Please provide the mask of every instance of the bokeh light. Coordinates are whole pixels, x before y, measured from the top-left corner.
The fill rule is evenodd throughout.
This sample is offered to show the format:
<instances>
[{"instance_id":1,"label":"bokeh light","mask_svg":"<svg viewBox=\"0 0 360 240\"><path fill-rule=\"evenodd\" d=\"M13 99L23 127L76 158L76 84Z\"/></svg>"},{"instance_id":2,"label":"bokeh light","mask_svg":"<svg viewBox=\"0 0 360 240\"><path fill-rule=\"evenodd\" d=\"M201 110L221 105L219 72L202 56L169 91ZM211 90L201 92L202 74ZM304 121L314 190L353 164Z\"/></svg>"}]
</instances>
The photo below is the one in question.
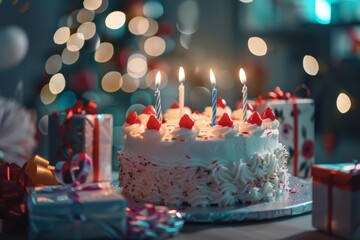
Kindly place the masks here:
<instances>
[{"instance_id":1,"label":"bokeh light","mask_svg":"<svg viewBox=\"0 0 360 240\"><path fill-rule=\"evenodd\" d=\"M102 0L84 0L83 4L84 8L88 9L89 10L94 10L98 9L101 5L102 4Z\"/></svg>"},{"instance_id":2,"label":"bokeh light","mask_svg":"<svg viewBox=\"0 0 360 240\"><path fill-rule=\"evenodd\" d=\"M241 2L246 3L250 3L254 1L252 0L238 0Z\"/></svg>"},{"instance_id":3,"label":"bokeh light","mask_svg":"<svg viewBox=\"0 0 360 240\"><path fill-rule=\"evenodd\" d=\"M139 78L145 75L147 71L147 60L145 56L141 54L134 54L129 57L127 65L127 71L129 75L135 78Z\"/></svg>"},{"instance_id":4,"label":"bokeh light","mask_svg":"<svg viewBox=\"0 0 360 240\"><path fill-rule=\"evenodd\" d=\"M71 91L66 91L62 93L59 99L59 108L62 110L69 108L73 106L77 99L75 93Z\"/></svg>"},{"instance_id":5,"label":"bokeh light","mask_svg":"<svg viewBox=\"0 0 360 240\"><path fill-rule=\"evenodd\" d=\"M83 35L85 40L87 40L91 38L95 35L96 31L96 27L95 23L91 22L86 22L82 24L81 24L77 30L77 33L79 33Z\"/></svg>"},{"instance_id":6,"label":"bokeh light","mask_svg":"<svg viewBox=\"0 0 360 240\"><path fill-rule=\"evenodd\" d=\"M337 108L339 112L343 114L346 113L350 110L351 106L351 101L348 95L344 93L340 93L337 98L336 103Z\"/></svg>"},{"instance_id":7,"label":"bokeh light","mask_svg":"<svg viewBox=\"0 0 360 240\"><path fill-rule=\"evenodd\" d=\"M128 25L129 31L135 35L142 35L148 32L150 24L148 19L144 17L139 16L135 16L137 17L132 18L129 23Z\"/></svg>"},{"instance_id":8,"label":"bokeh light","mask_svg":"<svg viewBox=\"0 0 360 240\"><path fill-rule=\"evenodd\" d=\"M95 13L101 13L105 11L108 7L109 3L108 0L102 0L101 6L95 10Z\"/></svg>"},{"instance_id":9,"label":"bokeh light","mask_svg":"<svg viewBox=\"0 0 360 240\"><path fill-rule=\"evenodd\" d=\"M53 37L53 40L55 43L60 45L66 43L69 39L70 35L70 31L69 27L60 27L55 33Z\"/></svg>"},{"instance_id":10,"label":"bokeh light","mask_svg":"<svg viewBox=\"0 0 360 240\"><path fill-rule=\"evenodd\" d=\"M61 69L62 65L62 60L60 55L57 54L55 55L50 56L46 62L45 66L45 70L47 73L52 75L53 74L57 73Z\"/></svg>"},{"instance_id":11,"label":"bokeh light","mask_svg":"<svg viewBox=\"0 0 360 240\"><path fill-rule=\"evenodd\" d=\"M126 112L125 116L126 116L131 112L135 111L137 114L141 114L144 109L145 109L147 105L139 104L134 104L130 106Z\"/></svg>"},{"instance_id":12,"label":"bokeh light","mask_svg":"<svg viewBox=\"0 0 360 240\"><path fill-rule=\"evenodd\" d=\"M122 27L125 23L126 19L126 15L123 12L119 11L113 11L115 12L112 12L106 17L105 22L106 26L111 29L118 29Z\"/></svg>"},{"instance_id":13,"label":"bokeh light","mask_svg":"<svg viewBox=\"0 0 360 240\"><path fill-rule=\"evenodd\" d=\"M305 55L303 59L303 67L306 73L313 76L317 75L318 71L319 71L319 66L318 62L313 56L309 55Z\"/></svg>"},{"instance_id":14,"label":"bokeh light","mask_svg":"<svg viewBox=\"0 0 360 240\"><path fill-rule=\"evenodd\" d=\"M57 94L61 93L64 89L66 84L65 77L60 73L56 73L58 74L53 75L50 80L49 83L49 88L52 94L56 95Z\"/></svg>"},{"instance_id":15,"label":"bokeh light","mask_svg":"<svg viewBox=\"0 0 360 240\"><path fill-rule=\"evenodd\" d=\"M187 1L182 1L178 9L178 21L176 25L178 30L183 34L190 35L196 32L198 28L199 9L198 4L196 1L192 0L185 0Z\"/></svg>"},{"instance_id":16,"label":"bokeh light","mask_svg":"<svg viewBox=\"0 0 360 240\"><path fill-rule=\"evenodd\" d=\"M112 93L120 89L122 85L123 81L122 77L120 73L116 71L111 71L104 75L103 79L102 77L101 85L104 91Z\"/></svg>"},{"instance_id":17,"label":"bokeh light","mask_svg":"<svg viewBox=\"0 0 360 240\"><path fill-rule=\"evenodd\" d=\"M181 34L180 37L179 41L180 41L181 46L186 49L189 49L190 48L190 44L192 36L193 35L189 35Z\"/></svg>"},{"instance_id":18,"label":"bokeh light","mask_svg":"<svg viewBox=\"0 0 360 240\"><path fill-rule=\"evenodd\" d=\"M148 27L147 31L142 35L147 36L149 36L147 37L155 35L157 32L159 27L158 22L150 18L148 20Z\"/></svg>"},{"instance_id":19,"label":"bokeh light","mask_svg":"<svg viewBox=\"0 0 360 240\"><path fill-rule=\"evenodd\" d=\"M79 51L70 51L66 48L65 48L62 53L61 55L62 61L65 64L70 65L74 63L78 60L79 56Z\"/></svg>"},{"instance_id":20,"label":"bokeh light","mask_svg":"<svg viewBox=\"0 0 360 240\"><path fill-rule=\"evenodd\" d=\"M95 14L94 11L91 11L86 9L82 9L77 13L76 18L77 22L81 23L90 22L94 19Z\"/></svg>"},{"instance_id":21,"label":"bokeh light","mask_svg":"<svg viewBox=\"0 0 360 240\"><path fill-rule=\"evenodd\" d=\"M146 17L156 19L162 16L164 12L164 11L163 7L161 3L157 1L146 1L143 7L143 13Z\"/></svg>"},{"instance_id":22,"label":"bokeh light","mask_svg":"<svg viewBox=\"0 0 360 240\"><path fill-rule=\"evenodd\" d=\"M138 78L134 78L132 77L128 74L124 74L123 77L123 83L121 88L124 92L131 93L136 91L139 86L139 80Z\"/></svg>"},{"instance_id":23,"label":"bokeh light","mask_svg":"<svg viewBox=\"0 0 360 240\"><path fill-rule=\"evenodd\" d=\"M41 133L45 135L48 135L48 119L49 119L48 115L44 115L44 117L43 115L39 121L38 126Z\"/></svg>"},{"instance_id":24,"label":"bokeh light","mask_svg":"<svg viewBox=\"0 0 360 240\"><path fill-rule=\"evenodd\" d=\"M101 42L95 53L95 57L94 55L95 61L102 63L109 61L112 57L114 53L114 49L112 44L107 42L103 42L102 44Z\"/></svg>"},{"instance_id":25,"label":"bokeh light","mask_svg":"<svg viewBox=\"0 0 360 240\"><path fill-rule=\"evenodd\" d=\"M144 44L144 49L147 54L151 56L159 56L164 53L166 46L164 39L161 39L163 38L156 36L154 36L147 39Z\"/></svg>"},{"instance_id":26,"label":"bokeh light","mask_svg":"<svg viewBox=\"0 0 360 240\"><path fill-rule=\"evenodd\" d=\"M43 104L47 105L52 103L56 98L56 95L55 95L50 91L49 84L45 84L42 88L40 92L40 98Z\"/></svg>"},{"instance_id":27,"label":"bokeh light","mask_svg":"<svg viewBox=\"0 0 360 240\"><path fill-rule=\"evenodd\" d=\"M250 37L248 40L248 47L251 53L257 56L262 56L266 55L267 51L267 45L265 41L261 38L257 37Z\"/></svg>"},{"instance_id":28,"label":"bokeh light","mask_svg":"<svg viewBox=\"0 0 360 240\"><path fill-rule=\"evenodd\" d=\"M78 51L83 47L84 43L84 35L80 33L76 33L72 34L67 42L67 47L69 51Z\"/></svg>"}]
</instances>

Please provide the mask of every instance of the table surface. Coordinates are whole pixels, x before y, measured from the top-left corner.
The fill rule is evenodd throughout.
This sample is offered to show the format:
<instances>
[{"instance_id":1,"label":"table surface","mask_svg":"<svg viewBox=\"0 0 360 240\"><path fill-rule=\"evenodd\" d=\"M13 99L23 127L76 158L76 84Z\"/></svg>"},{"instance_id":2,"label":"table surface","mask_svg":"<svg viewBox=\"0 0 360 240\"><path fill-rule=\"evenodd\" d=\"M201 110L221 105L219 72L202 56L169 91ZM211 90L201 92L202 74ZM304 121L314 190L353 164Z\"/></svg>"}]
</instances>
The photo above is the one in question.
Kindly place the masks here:
<instances>
[{"instance_id":1,"label":"table surface","mask_svg":"<svg viewBox=\"0 0 360 240\"><path fill-rule=\"evenodd\" d=\"M265 239L269 240L274 239L284 239L299 240L305 239L310 240L314 239L319 240L337 240L338 238L328 235L315 229L311 223L311 213L298 216L289 217L263 221L250 222L228 223L186 223L184 227L175 239L182 240L193 240L204 239L208 240L245 239L250 240ZM9 233L0 235L0 240L15 239L19 240L22 239L27 239L27 235L24 229Z\"/></svg>"},{"instance_id":2,"label":"table surface","mask_svg":"<svg viewBox=\"0 0 360 240\"><path fill-rule=\"evenodd\" d=\"M318 240L339 239L317 230L312 226L311 217L311 213L302 215L263 221L235 223L223 223L207 224L189 223L185 225L177 239L181 240L204 239L208 240L227 239L245 239L249 240L256 239L292 239L299 240L305 239L309 240L314 239Z\"/></svg>"}]
</instances>

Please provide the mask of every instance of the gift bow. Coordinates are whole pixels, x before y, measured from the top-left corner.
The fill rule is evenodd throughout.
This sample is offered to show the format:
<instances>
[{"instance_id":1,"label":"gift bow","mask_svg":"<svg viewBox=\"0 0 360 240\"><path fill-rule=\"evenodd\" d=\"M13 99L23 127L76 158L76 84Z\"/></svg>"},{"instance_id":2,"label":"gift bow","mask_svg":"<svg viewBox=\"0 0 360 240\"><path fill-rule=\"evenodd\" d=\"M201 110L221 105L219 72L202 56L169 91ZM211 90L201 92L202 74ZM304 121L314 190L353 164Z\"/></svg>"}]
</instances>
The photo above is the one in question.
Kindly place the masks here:
<instances>
[{"instance_id":1,"label":"gift bow","mask_svg":"<svg viewBox=\"0 0 360 240\"><path fill-rule=\"evenodd\" d=\"M58 182L64 185L68 184L72 184L73 186L77 186L81 184L85 183L86 179L91 168L92 160L86 153L83 152L73 155L69 161L62 161L58 162L55 166L55 176ZM70 180L69 178L70 175Z\"/></svg>"},{"instance_id":2,"label":"gift bow","mask_svg":"<svg viewBox=\"0 0 360 240\"><path fill-rule=\"evenodd\" d=\"M57 185L58 183L54 175L54 167L48 164L50 162L43 158L38 155L35 155L32 160L28 161L28 162L25 167L25 172L29 177L33 184L38 185L36 184L47 185Z\"/></svg>"},{"instance_id":3,"label":"gift bow","mask_svg":"<svg viewBox=\"0 0 360 240\"><path fill-rule=\"evenodd\" d=\"M65 110L66 114L66 119L70 119L74 114L97 114L97 105L96 103L92 101L88 102L88 104L84 105L82 101L77 101L73 106Z\"/></svg>"},{"instance_id":4,"label":"gift bow","mask_svg":"<svg viewBox=\"0 0 360 240\"><path fill-rule=\"evenodd\" d=\"M270 92L266 93L268 94L260 95L257 100L257 101L264 100L276 100L274 99L281 100L288 100L294 98L300 98L300 97L295 95L300 89L304 89L306 91L306 95L309 96L310 96L310 90L305 84L301 84L301 85L296 86L293 92L294 93L287 92L283 92L279 86L275 87L274 91Z\"/></svg>"}]
</instances>

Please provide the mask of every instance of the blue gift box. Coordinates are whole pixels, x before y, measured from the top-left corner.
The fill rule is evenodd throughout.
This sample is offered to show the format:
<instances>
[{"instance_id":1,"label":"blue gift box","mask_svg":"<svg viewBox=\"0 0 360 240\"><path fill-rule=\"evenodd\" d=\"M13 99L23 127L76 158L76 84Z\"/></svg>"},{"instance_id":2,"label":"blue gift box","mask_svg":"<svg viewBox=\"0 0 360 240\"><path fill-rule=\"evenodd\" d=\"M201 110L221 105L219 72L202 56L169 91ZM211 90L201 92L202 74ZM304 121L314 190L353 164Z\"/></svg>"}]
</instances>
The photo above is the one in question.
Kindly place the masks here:
<instances>
[{"instance_id":1,"label":"blue gift box","mask_svg":"<svg viewBox=\"0 0 360 240\"><path fill-rule=\"evenodd\" d=\"M124 238L126 234L126 199L114 189L108 181L101 183L94 183L81 185L76 187L58 186L40 187L30 189L30 193L27 202L29 217L29 232L30 239L80 239L95 238L99 239L108 238Z\"/></svg>"}]
</instances>

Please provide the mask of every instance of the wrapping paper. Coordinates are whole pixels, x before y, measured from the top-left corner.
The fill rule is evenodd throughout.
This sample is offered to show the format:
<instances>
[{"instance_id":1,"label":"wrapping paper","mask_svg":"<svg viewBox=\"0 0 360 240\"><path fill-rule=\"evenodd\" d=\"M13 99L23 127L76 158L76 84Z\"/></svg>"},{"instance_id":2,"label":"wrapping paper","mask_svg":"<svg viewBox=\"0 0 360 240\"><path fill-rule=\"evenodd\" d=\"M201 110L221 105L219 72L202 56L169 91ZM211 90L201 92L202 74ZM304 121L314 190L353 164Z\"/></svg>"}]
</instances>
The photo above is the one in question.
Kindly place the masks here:
<instances>
[{"instance_id":1,"label":"wrapping paper","mask_svg":"<svg viewBox=\"0 0 360 240\"><path fill-rule=\"evenodd\" d=\"M312 220L313 226L319 229L343 238L350 239L360 239L360 166L349 163L344 164L327 164L315 165L312 167L313 177L313 209Z\"/></svg>"},{"instance_id":2,"label":"wrapping paper","mask_svg":"<svg viewBox=\"0 0 360 240\"><path fill-rule=\"evenodd\" d=\"M86 184L74 187L60 186L41 187L29 189L30 194L27 200L27 204L29 216L29 223L30 239L86 239L84 238L99 239L109 238L116 239L123 238L126 234L126 200L107 182L97 183Z\"/></svg>"},{"instance_id":3,"label":"wrapping paper","mask_svg":"<svg viewBox=\"0 0 360 240\"><path fill-rule=\"evenodd\" d=\"M311 166L315 160L315 147L314 143L315 139L314 118L315 111L314 100L306 98L298 98L289 96L288 99L257 100L255 107L256 111L263 112L267 107L271 107L280 123L279 130L279 142L286 145L289 153L288 166L289 172L295 176L303 178L307 178L311 176Z\"/></svg>"},{"instance_id":4,"label":"wrapping paper","mask_svg":"<svg viewBox=\"0 0 360 240\"><path fill-rule=\"evenodd\" d=\"M59 161L70 161L72 156L80 152L84 152L93 159L92 167L88 175L87 182L110 181L111 179L112 163L112 133L113 119L111 114L75 114L69 117L65 112L55 112L49 116L49 150L48 154L50 163L54 164Z\"/></svg>"}]
</instances>

